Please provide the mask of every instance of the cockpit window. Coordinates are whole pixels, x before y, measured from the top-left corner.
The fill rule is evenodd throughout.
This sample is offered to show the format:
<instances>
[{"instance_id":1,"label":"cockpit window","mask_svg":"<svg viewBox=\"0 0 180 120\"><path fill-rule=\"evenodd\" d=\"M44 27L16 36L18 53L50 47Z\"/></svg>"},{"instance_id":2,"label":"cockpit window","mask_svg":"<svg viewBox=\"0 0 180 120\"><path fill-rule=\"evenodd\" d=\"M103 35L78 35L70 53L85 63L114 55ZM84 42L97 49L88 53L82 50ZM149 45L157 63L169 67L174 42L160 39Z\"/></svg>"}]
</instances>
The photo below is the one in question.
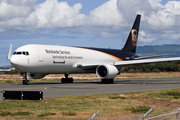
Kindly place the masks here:
<instances>
[{"instance_id":1,"label":"cockpit window","mask_svg":"<svg viewBox=\"0 0 180 120\"><path fill-rule=\"evenodd\" d=\"M15 55L17 53L15 52L12 54Z\"/></svg>"},{"instance_id":2,"label":"cockpit window","mask_svg":"<svg viewBox=\"0 0 180 120\"><path fill-rule=\"evenodd\" d=\"M29 52L24 51L22 52L14 52L13 55L29 55Z\"/></svg>"},{"instance_id":3,"label":"cockpit window","mask_svg":"<svg viewBox=\"0 0 180 120\"><path fill-rule=\"evenodd\" d=\"M16 55L21 55L21 52L17 52Z\"/></svg>"},{"instance_id":4,"label":"cockpit window","mask_svg":"<svg viewBox=\"0 0 180 120\"><path fill-rule=\"evenodd\" d=\"M29 52L26 52L26 55L29 55Z\"/></svg>"}]
</instances>

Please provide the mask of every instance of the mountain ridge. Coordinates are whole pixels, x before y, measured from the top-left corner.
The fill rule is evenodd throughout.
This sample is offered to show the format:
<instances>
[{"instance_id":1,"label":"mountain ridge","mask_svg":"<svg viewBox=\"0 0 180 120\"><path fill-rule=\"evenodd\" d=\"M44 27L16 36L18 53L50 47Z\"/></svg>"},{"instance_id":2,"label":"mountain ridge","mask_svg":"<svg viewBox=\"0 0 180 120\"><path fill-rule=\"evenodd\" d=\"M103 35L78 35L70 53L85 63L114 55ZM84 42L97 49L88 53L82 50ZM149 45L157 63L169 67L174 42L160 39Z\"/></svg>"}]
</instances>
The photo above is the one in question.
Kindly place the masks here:
<instances>
[{"instance_id":1,"label":"mountain ridge","mask_svg":"<svg viewBox=\"0 0 180 120\"><path fill-rule=\"evenodd\" d=\"M136 53L137 54L140 56L154 55L167 54L171 54L175 53L175 55L168 56L171 57L180 57L180 45L172 44L170 45L152 45L154 46L149 45L141 46L137 46Z\"/></svg>"}]
</instances>

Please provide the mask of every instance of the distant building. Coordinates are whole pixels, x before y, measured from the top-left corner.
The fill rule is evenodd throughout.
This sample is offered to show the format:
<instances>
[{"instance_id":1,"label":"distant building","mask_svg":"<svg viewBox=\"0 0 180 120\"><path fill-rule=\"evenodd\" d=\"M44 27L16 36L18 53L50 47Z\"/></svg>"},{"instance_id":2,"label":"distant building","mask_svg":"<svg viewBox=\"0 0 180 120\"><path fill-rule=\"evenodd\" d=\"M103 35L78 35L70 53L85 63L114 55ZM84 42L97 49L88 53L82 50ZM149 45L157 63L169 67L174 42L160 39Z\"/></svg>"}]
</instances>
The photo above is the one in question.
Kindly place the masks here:
<instances>
[{"instance_id":1,"label":"distant building","mask_svg":"<svg viewBox=\"0 0 180 120\"><path fill-rule=\"evenodd\" d=\"M5 69L0 69L0 72L11 71L16 69L14 68L3 68Z\"/></svg>"}]
</instances>

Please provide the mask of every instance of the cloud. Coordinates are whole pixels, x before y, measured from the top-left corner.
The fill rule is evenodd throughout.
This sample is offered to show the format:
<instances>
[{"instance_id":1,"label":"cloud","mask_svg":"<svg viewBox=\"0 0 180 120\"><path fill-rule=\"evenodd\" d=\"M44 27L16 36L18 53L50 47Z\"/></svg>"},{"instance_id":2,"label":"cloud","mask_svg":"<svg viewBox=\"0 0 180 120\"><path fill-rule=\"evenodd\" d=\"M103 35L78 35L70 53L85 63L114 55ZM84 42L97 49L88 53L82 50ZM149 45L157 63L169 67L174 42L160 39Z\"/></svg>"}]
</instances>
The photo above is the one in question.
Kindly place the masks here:
<instances>
[{"instance_id":1,"label":"cloud","mask_svg":"<svg viewBox=\"0 0 180 120\"><path fill-rule=\"evenodd\" d=\"M85 16L84 14L80 14L80 9L81 11L82 6L80 3L76 4L72 7L71 7L66 3L68 2L60 2L60 3L56 0L46 0L45 2L35 7L35 11L30 14L30 15L27 19L28 22L26 23L32 22L30 23L34 23L34 21L36 21L35 24L39 28L53 28L51 29L58 28L74 27L76 26L83 25L84 20Z\"/></svg>"},{"instance_id":2,"label":"cloud","mask_svg":"<svg viewBox=\"0 0 180 120\"><path fill-rule=\"evenodd\" d=\"M154 41L155 40L155 36L153 34L149 34L142 30L139 32L139 40L140 38L141 42L145 42L150 43Z\"/></svg>"},{"instance_id":3,"label":"cloud","mask_svg":"<svg viewBox=\"0 0 180 120\"><path fill-rule=\"evenodd\" d=\"M132 16L136 14L141 14L142 16L141 30L139 40L142 42L147 42L151 43L151 42L163 39L167 39L171 40L171 37L173 40L177 40L180 39L180 37L177 31L180 32L180 30L176 28L178 27L176 26L180 27L179 21L180 15L180 2L176 1L170 1L163 6L164 5L160 4L161 0L145 0L147 1L142 0L138 0L134 1L128 0L124 1L122 0L118 0L117 3L118 9L119 7L119 12L123 14L123 17L125 17L125 20L128 20L127 24L131 23L129 21L131 20L132 22ZM176 33L177 34L172 34L172 33ZM172 32L167 32L170 31Z\"/></svg>"},{"instance_id":4,"label":"cloud","mask_svg":"<svg viewBox=\"0 0 180 120\"><path fill-rule=\"evenodd\" d=\"M163 6L160 2L163 0L138 0L134 1L130 0L110 0L93 10L87 15L80 13L83 6L80 2L71 6L66 2L58 2L58 0L47 0L42 3L37 5L35 0L0 0L0 34L9 34L8 38L14 38L14 39L22 37L24 38L24 34L28 33L27 37L28 36L39 35L36 33L40 33L45 30L64 31L71 33L91 33L95 34L95 36L103 38L116 38L125 39L128 35L130 29L137 13L142 15L142 19L140 31L139 41L146 43L151 43L163 39L172 40L176 40L180 39L180 29L179 31L180 23L180 1L170 1ZM3 39L6 39L5 35Z\"/></svg>"},{"instance_id":5,"label":"cloud","mask_svg":"<svg viewBox=\"0 0 180 120\"><path fill-rule=\"evenodd\" d=\"M37 0L0 0L0 20L5 20L12 19L18 17L24 17L26 16L31 12L36 1Z\"/></svg>"},{"instance_id":6,"label":"cloud","mask_svg":"<svg viewBox=\"0 0 180 120\"><path fill-rule=\"evenodd\" d=\"M122 22L123 18L121 14L121 13L118 12L118 8L116 4L117 2L117 0L111 0L107 2L95 9L96 10L90 11L89 19L89 23L90 25L99 26L113 26L118 25Z\"/></svg>"}]
</instances>

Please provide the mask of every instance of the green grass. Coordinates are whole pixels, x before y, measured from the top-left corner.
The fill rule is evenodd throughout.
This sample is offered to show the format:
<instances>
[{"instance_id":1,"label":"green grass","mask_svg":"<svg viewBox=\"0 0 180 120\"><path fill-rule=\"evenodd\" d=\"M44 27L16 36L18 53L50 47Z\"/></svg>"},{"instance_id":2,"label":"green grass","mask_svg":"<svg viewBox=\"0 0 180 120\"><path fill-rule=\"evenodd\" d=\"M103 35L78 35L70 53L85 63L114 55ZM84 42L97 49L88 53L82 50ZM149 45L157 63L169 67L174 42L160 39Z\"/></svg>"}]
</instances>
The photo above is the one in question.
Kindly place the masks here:
<instances>
[{"instance_id":1,"label":"green grass","mask_svg":"<svg viewBox=\"0 0 180 120\"><path fill-rule=\"evenodd\" d=\"M64 111L63 110L62 115L70 116L74 116L77 115L76 112L72 111Z\"/></svg>"},{"instance_id":2,"label":"green grass","mask_svg":"<svg viewBox=\"0 0 180 120\"><path fill-rule=\"evenodd\" d=\"M166 100L176 99L180 99L180 90L167 90L169 91L155 92L146 94L146 96L153 98L156 98Z\"/></svg>"},{"instance_id":3,"label":"green grass","mask_svg":"<svg viewBox=\"0 0 180 120\"><path fill-rule=\"evenodd\" d=\"M12 115L12 113L8 111L2 111L1 113L0 111L0 116L4 117L7 116Z\"/></svg>"},{"instance_id":4,"label":"green grass","mask_svg":"<svg viewBox=\"0 0 180 120\"><path fill-rule=\"evenodd\" d=\"M153 107L149 106L143 105L139 105L137 106L125 107L124 109L127 111L131 111L133 113L145 113Z\"/></svg>"},{"instance_id":5,"label":"green grass","mask_svg":"<svg viewBox=\"0 0 180 120\"><path fill-rule=\"evenodd\" d=\"M44 117L54 115L56 115L56 113L42 113L36 116L39 117Z\"/></svg>"},{"instance_id":6,"label":"green grass","mask_svg":"<svg viewBox=\"0 0 180 120\"><path fill-rule=\"evenodd\" d=\"M127 116L131 116L130 119L135 119L139 118L152 107L157 106L150 115L156 115L166 113L168 113L172 111L176 111L180 102L180 98L178 97L180 93L180 89L176 89L174 90L151 91L149 92L141 92L122 94L121 95L117 94L95 95L76 96L56 98L46 98L42 101L27 101L29 100L21 101L0 101L0 119L10 119L19 120L19 118L24 119L53 119L57 120L66 119L64 120L73 119L86 119L90 118L93 114L99 110L101 114L98 114L97 119L112 119L119 118L123 119L123 117Z\"/></svg>"},{"instance_id":7,"label":"green grass","mask_svg":"<svg viewBox=\"0 0 180 120\"><path fill-rule=\"evenodd\" d=\"M7 116L27 116L33 113L27 112L13 112L15 113L8 111L2 111L1 113L0 111L0 116L4 116L2 117Z\"/></svg>"},{"instance_id":8,"label":"green grass","mask_svg":"<svg viewBox=\"0 0 180 120\"><path fill-rule=\"evenodd\" d=\"M179 99L180 97L180 91L168 91L164 93L165 97L166 95L174 97L174 99Z\"/></svg>"},{"instance_id":9,"label":"green grass","mask_svg":"<svg viewBox=\"0 0 180 120\"><path fill-rule=\"evenodd\" d=\"M111 95L110 94L109 99L126 99L126 97L118 95Z\"/></svg>"},{"instance_id":10,"label":"green grass","mask_svg":"<svg viewBox=\"0 0 180 120\"><path fill-rule=\"evenodd\" d=\"M53 119L57 120L61 119L65 120L72 119L86 119L90 118L93 114L99 110L100 112L96 118L99 119L116 119L118 118L125 119L129 116L132 116L128 119L137 119L141 117L143 113L147 112L151 108L156 105L156 107L151 114L151 116L166 113L168 113L172 111L176 111L180 103L180 89L175 89L173 90L167 90L157 91L129 93L120 95L118 94L94 95L76 96L56 98L44 98L43 101L0 101L0 119L5 119L9 120L10 119L19 120L20 118L24 120L27 119L33 120L34 119ZM116 78L125 76L134 77L139 77L139 75L145 77L157 77L158 74L154 75L148 74L122 74ZM60 81L60 79L40 79L36 80L29 80L32 82L42 82ZM0 81L1 82L23 82L19 79L11 80L7 79L9 80L4 80ZM177 75L169 75L174 77ZM168 74L163 76L169 76Z\"/></svg>"}]
</instances>

